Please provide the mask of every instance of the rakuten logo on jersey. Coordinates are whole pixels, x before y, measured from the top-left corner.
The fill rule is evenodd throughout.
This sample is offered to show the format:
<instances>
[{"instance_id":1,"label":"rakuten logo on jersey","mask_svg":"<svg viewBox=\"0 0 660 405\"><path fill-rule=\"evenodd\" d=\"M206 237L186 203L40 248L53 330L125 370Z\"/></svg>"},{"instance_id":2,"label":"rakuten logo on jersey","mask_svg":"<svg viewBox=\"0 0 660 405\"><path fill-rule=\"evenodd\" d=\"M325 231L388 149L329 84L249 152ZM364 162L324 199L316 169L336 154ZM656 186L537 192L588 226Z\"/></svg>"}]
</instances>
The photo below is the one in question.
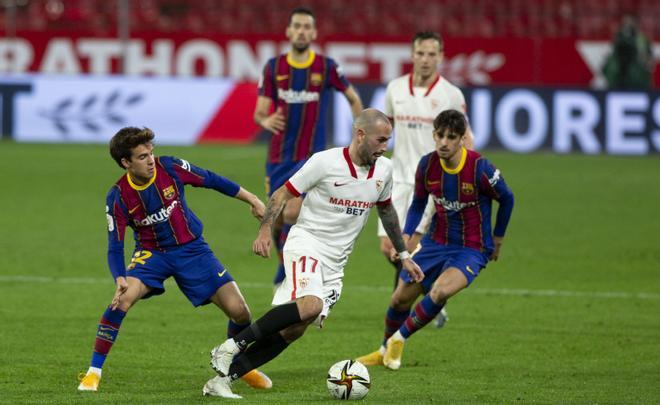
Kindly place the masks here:
<instances>
[{"instance_id":1,"label":"rakuten logo on jersey","mask_svg":"<svg viewBox=\"0 0 660 405\"><path fill-rule=\"evenodd\" d=\"M134 221L137 226L148 226L159 223L164 222L168 220L172 212L178 204L178 200L174 200L170 206L161 208L158 212L154 213L139 221L136 220Z\"/></svg>"},{"instance_id":2,"label":"rakuten logo on jersey","mask_svg":"<svg viewBox=\"0 0 660 405\"><path fill-rule=\"evenodd\" d=\"M476 206L478 202L474 201L464 203L459 201L452 201L445 199L447 198L441 197L433 196L435 203L441 205L445 210L450 211L454 211L458 212L465 208Z\"/></svg>"},{"instance_id":3,"label":"rakuten logo on jersey","mask_svg":"<svg viewBox=\"0 0 660 405\"><path fill-rule=\"evenodd\" d=\"M312 102L318 101L320 96L318 92L298 91L293 90L289 89L288 90L278 89L278 98L284 100L288 104L296 104Z\"/></svg>"}]
</instances>

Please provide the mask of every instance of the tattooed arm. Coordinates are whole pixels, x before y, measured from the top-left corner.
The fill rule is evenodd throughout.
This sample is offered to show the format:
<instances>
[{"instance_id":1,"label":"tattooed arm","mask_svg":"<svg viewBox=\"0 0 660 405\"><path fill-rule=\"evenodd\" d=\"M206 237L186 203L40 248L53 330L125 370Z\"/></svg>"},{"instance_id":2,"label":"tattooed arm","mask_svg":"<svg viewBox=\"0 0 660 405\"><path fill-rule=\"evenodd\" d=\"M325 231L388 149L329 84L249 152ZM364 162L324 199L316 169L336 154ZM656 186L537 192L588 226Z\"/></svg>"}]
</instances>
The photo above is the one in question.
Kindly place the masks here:
<instances>
[{"instance_id":1,"label":"tattooed arm","mask_svg":"<svg viewBox=\"0 0 660 405\"><path fill-rule=\"evenodd\" d=\"M278 217L283 209L287 201L295 197L284 185L274 192L268 202L257 237L253 244L253 252L258 255L266 258L270 258L270 249L272 242L272 227L275 221Z\"/></svg>"},{"instance_id":2,"label":"tattooed arm","mask_svg":"<svg viewBox=\"0 0 660 405\"><path fill-rule=\"evenodd\" d=\"M401 230L396 211L391 203L387 203L389 204L377 205L378 213L384 228L396 251L398 252L402 252L406 250L406 245L402 238Z\"/></svg>"},{"instance_id":3,"label":"tattooed arm","mask_svg":"<svg viewBox=\"0 0 660 405\"><path fill-rule=\"evenodd\" d=\"M419 282L424 278L424 274L419 267L410 257L406 249L406 245L402 237L400 226L396 212L391 202L383 205L378 205L378 213L384 228L393 245L397 252L401 254L401 260L402 266L410 275L415 281Z\"/></svg>"}]
</instances>

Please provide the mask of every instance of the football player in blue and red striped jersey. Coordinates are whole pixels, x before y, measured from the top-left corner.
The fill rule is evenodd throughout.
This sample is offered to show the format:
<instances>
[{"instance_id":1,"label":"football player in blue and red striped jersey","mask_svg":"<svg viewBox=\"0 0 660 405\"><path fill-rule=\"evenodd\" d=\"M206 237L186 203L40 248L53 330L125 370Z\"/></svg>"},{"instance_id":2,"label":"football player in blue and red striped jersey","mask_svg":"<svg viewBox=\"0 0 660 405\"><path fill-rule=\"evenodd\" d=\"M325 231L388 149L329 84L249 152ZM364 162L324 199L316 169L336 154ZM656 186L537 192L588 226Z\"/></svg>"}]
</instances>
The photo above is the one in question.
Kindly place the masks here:
<instances>
[{"instance_id":1,"label":"football player in blue and red striped jersey","mask_svg":"<svg viewBox=\"0 0 660 405\"><path fill-rule=\"evenodd\" d=\"M90 366L77 389L84 391L97 391L106 357L114 343L123 319L130 308L138 301L165 292L164 281L173 276L179 288L195 307L213 302L229 317L227 336L235 335L251 323L251 315L248 307L231 275L216 257L202 237L203 224L187 205L184 193L184 185L211 189L249 204L252 214L259 219L264 215L265 206L255 195L226 178L173 157L155 157L153 153L153 132L146 128L125 127L110 140L110 154L120 167L126 171L112 187L107 195L105 208L108 227L108 264L117 287L110 306L105 310L99 322ZM134 231L135 251L129 266L124 263L124 237L127 226ZM273 383L262 373L254 369L246 380L250 385L260 388L269 388Z\"/></svg>"},{"instance_id":2,"label":"football player in blue and red striped jersey","mask_svg":"<svg viewBox=\"0 0 660 405\"><path fill-rule=\"evenodd\" d=\"M382 364L391 369L399 369L405 340L432 320L441 310L448 299L470 285L490 260L497 260L514 204L514 197L499 170L477 152L466 149L464 145L467 124L464 114L455 110L447 110L440 113L433 122L436 150L422 157L417 167L414 196L407 217L403 233L410 253L417 248L419 236L415 233L430 195L434 203L436 210L429 229L421 241L421 248L414 255L414 259L425 273L423 283L414 283L405 272L401 272L398 285L392 295L390 305L386 314L384 339L380 350L356 359L367 365ZM499 202L494 229L491 224L492 200ZM413 305L420 294L424 296L411 311Z\"/></svg>"},{"instance_id":3,"label":"football player in blue and red striped jersey","mask_svg":"<svg viewBox=\"0 0 660 405\"><path fill-rule=\"evenodd\" d=\"M266 166L266 187L268 196L281 187L305 162L314 153L325 150L326 146L326 117L332 89L343 93L349 103L354 118L362 111L362 103L360 97L344 76L341 69L333 59L315 52L309 47L317 35L314 13L310 10L305 8L296 8L290 14L286 34L292 47L288 53L279 55L266 62L259 84L259 94L254 114L254 121L266 130L272 132ZM288 202L282 214L283 225L275 226L274 236L279 253L286 239L287 230L296 221L301 205L301 199L297 198ZM281 262L273 282L278 285L285 276Z\"/></svg>"}]
</instances>

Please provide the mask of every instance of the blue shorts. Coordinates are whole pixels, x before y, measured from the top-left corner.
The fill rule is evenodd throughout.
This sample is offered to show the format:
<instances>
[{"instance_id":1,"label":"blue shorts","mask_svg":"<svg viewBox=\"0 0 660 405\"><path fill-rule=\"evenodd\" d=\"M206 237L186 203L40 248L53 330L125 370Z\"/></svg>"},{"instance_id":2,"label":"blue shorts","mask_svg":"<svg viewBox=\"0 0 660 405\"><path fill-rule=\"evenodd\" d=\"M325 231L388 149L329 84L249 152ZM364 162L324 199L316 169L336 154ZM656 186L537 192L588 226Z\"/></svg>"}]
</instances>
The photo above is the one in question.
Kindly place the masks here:
<instances>
[{"instance_id":1,"label":"blue shorts","mask_svg":"<svg viewBox=\"0 0 660 405\"><path fill-rule=\"evenodd\" d=\"M201 237L184 245L168 249L164 251L154 250L136 250L126 273L127 277L136 277L152 290L144 298L165 293L164 282L169 276L173 276L179 288L195 307L209 303L211 298L218 288L234 280L229 273L215 256L205 241Z\"/></svg>"},{"instance_id":2,"label":"blue shorts","mask_svg":"<svg viewBox=\"0 0 660 405\"><path fill-rule=\"evenodd\" d=\"M303 166L306 160L301 161L277 163L266 163L266 192L269 197L278 189Z\"/></svg>"},{"instance_id":3,"label":"blue shorts","mask_svg":"<svg viewBox=\"0 0 660 405\"><path fill-rule=\"evenodd\" d=\"M468 287L478 275L481 269L485 268L489 258L484 254L474 249L456 246L441 245L424 237L421 249L414 255L413 259L420 267L424 273L425 277L421 284L425 293L429 291L435 281L447 268L454 267L460 270L467 279ZM400 278L409 284L413 281L405 270L400 271Z\"/></svg>"}]
</instances>

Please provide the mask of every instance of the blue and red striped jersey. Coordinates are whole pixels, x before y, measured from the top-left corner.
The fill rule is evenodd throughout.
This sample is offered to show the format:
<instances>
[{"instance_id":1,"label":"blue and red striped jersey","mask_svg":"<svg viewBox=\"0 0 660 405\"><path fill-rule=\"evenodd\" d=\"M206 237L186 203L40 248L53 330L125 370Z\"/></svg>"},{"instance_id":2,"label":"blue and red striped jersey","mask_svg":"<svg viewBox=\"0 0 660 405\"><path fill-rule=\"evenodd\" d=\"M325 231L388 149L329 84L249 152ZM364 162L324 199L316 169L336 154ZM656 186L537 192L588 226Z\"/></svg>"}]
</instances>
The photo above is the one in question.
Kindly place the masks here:
<instances>
[{"instance_id":1,"label":"blue and red striped jersey","mask_svg":"<svg viewBox=\"0 0 660 405\"><path fill-rule=\"evenodd\" d=\"M310 59L303 63L295 63L288 54L283 54L271 59L266 63L259 85L259 95L271 98L275 109L281 108L286 120L285 130L272 135L268 155L268 163L294 162L307 159L312 154L326 149L326 116L332 88L343 93L350 85L334 59L310 51Z\"/></svg>"},{"instance_id":2,"label":"blue and red striped jersey","mask_svg":"<svg viewBox=\"0 0 660 405\"><path fill-rule=\"evenodd\" d=\"M203 224L188 206L184 194L184 185L214 189L233 198L241 190L239 185L217 174L190 164L185 160L163 156L155 158L155 174L147 184L140 186L133 183L127 173L120 178L109 191L106 198L106 213L108 224L108 263L113 277L125 276L126 270L124 260L124 235L127 226L133 229L136 250L164 249L185 244L200 237L203 229Z\"/></svg>"},{"instance_id":3,"label":"blue and red striped jersey","mask_svg":"<svg viewBox=\"0 0 660 405\"><path fill-rule=\"evenodd\" d=\"M461 246L478 250L489 256L494 249L492 236L504 236L514 206L514 197L501 174L489 161L476 152L462 149L462 158L456 169L447 169L435 151L422 157L417 168L413 201L407 216L404 230L405 234L412 235L419 223L430 194L435 204L436 211L426 236L439 244ZM492 200L497 200L499 204L494 230L491 224Z\"/></svg>"}]
</instances>

